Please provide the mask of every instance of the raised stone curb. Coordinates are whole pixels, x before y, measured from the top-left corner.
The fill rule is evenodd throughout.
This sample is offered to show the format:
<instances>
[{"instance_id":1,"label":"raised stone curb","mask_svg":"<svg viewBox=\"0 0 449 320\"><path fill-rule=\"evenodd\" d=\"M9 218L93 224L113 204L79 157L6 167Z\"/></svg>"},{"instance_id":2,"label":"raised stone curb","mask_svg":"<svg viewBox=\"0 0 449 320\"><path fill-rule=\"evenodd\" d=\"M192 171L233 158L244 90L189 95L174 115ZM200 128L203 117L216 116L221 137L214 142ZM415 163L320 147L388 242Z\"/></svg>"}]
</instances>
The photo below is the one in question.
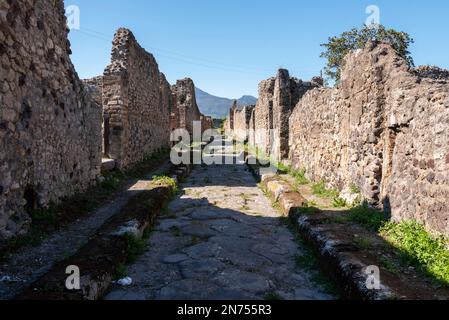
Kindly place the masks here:
<instances>
[{"instance_id":1,"label":"raised stone curb","mask_svg":"<svg viewBox=\"0 0 449 320\"><path fill-rule=\"evenodd\" d=\"M380 290L371 290L367 289L368 274L364 272L368 266L357 257L354 253L359 251L354 244L342 241L333 236L332 224L326 223L328 218L324 215L317 214L313 216L302 215L298 219L297 210L308 205L306 199L292 188L287 182L280 177L275 175L258 176L262 185L266 190L279 205L284 215L289 217L300 235L312 248L318 254L320 267L331 277L342 293L345 298L350 299L373 300L381 300L390 299L396 296L392 290L386 286L381 286ZM248 165L253 174L258 175L259 170L257 165Z\"/></svg>"},{"instance_id":2,"label":"raised stone curb","mask_svg":"<svg viewBox=\"0 0 449 320\"><path fill-rule=\"evenodd\" d=\"M125 208L118 214L105 223L92 239L73 256L58 263L49 271L15 298L17 300L96 300L102 298L110 286L117 268L127 262L129 244L126 235L131 234L137 237L141 238L148 227L153 225L154 221L171 197L173 191L172 187L164 185L156 186L139 194L131 199ZM65 273L68 266L78 266L80 273L81 289L70 291L66 289L66 280L70 275ZM177 180L183 180L191 171L191 167L172 166L168 174Z\"/></svg>"},{"instance_id":3,"label":"raised stone curb","mask_svg":"<svg viewBox=\"0 0 449 320\"><path fill-rule=\"evenodd\" d=\"M296 192L294 190L290 184L275 175L263 175L261 178L261 182L265 189L269 192L272 197L274 201L278 203L282 211L285 216L289 216L295 213L298 208L304 207L307 203L306 199Z\"/></svg>"},{"instance_id":4,"label":"raised stone curb","mask_svg":"<svg viewBox=\"0 0 449 320\"><path fill-rule=\"evenodd\" d=\"M360 260L356 254L359 250L353 243L340 240L335 237L335 231L332 225L326 225L325 217L321 216L317 217L303 216L298 217L293 215L290 217L295 227L303 239L312 247L319 257L319 264L323 271L330 275L343 294L345 299L372 300L385 300L392 299L398 296L392 289L385 285L381 285L379 290L366 288L369 282L367 270L369 266Z\"/></svg>"}]
</instances>

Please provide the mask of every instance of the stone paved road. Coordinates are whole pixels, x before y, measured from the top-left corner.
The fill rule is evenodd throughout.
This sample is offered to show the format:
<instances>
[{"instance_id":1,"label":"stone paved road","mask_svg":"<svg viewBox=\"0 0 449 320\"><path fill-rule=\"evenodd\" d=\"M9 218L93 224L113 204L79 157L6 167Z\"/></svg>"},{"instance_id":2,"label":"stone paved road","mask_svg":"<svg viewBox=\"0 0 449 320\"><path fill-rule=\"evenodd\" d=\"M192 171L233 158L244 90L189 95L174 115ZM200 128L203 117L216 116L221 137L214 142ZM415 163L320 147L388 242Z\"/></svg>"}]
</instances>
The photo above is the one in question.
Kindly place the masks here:
<instances>
[{"instance_id":1,"label":"stone paved road","mask_svg":"<svg viewBox=\"0 0 449 320\"><path fill-rule=\"evenodd\" d=\"M286 226L280 221L278 213L271 206L269 201L258 187L251 173L247 171L246 165L222 166L196 167L187 182L181 186L185 194L172 201L148 240L148 250L135 264L128 267L128 274L133 280L131 287L115 287L105 299L111 300L180 299L237 299L263 299L273 293L285 299L333 299L324 290L310 280L310 273L295 266L295 257L301 254L302 249Z\"/></svg>"}]
</instances>

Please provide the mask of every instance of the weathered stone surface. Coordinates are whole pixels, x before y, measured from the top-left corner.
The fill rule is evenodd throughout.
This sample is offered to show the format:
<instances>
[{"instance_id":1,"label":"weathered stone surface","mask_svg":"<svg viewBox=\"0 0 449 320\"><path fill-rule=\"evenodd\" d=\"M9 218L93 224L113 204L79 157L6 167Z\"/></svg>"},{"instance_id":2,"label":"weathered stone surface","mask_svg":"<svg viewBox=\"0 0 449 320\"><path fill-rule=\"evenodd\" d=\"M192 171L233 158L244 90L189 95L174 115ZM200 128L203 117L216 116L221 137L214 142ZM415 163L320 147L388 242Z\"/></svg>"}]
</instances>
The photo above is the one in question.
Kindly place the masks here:
<instances>
[{"instance_id":1,"label":"weathered stone surface","mask_svg":"<svg viewBox=\"0 0 449 320\"><path fill-rule=\"evenodd\" d=\"M103 77L103 107L105 112L109 117L110 130L109 137L104 138L109 140L109 150L106 150L107 155L116 160L118 167L123 168L142 160L147 156L169 145L169 130L171 101L168 89L169 85L164 76L159 70L157 62L152 55L144 50L138 43L130 30L121 28L116 32L113 43L111 64L105 70Z\"/></svg>"},{"instance_id":2,"label":"weathered stone surface","mask_svg":"<svg viewBox=\"0 0 449 320\"><path fill-rule=\"evenodd\" d=\"M449 77L449 70L442 69L436 66L419 66L413 70L414 73L420 77L425 78L431 78L433 79L446 81Z\"/></svg>"},{"instance_id":3,"label":"weathered stone surface","mask_svg":"<svg viewBox=\"0 0 449 320\"><path fill-rule=\"evenodd\" d=\"M253 140L255 145L262 151L270 155L277 161L287 159L289 154L289 118L293 109L303 95L308 91L319 86L321 82L317 78L312 82L304 82L298 79L290 77L289 72L284 69L280 69L276 77L261 82L259 86L259 99L255 108L255 113L252 121L250 115L250 120L255 128L255 137L249 140Z\"/></svg>"},{"instance_id":4,"label":"weathered stone surface","mask_svg":"<svg viewBox=\"0 0 449 320\"><path fill-rule=\"evenodd\" d=\"M0 21L0 33L2 40L0 46L0 212L0 241L26 231L30 219L24 208L46 207L51 201L56 201L88 186L100 172L101 162L101 107L89 96L77 75L70 59L70 45L68 40L63 1L17 1L0 1L2 13Z\"/></svg>"},{"instance_id":5,"label":"weathered stone surface","mask_svg":"<svg viewBox=\"0 0 449 320\"><path fill-rule=\"evenodd\" d=\"M279 199L279 204L284 213L287 217L296 212L299 208L303 208L307 206L307 202L299 193L295 192L285 192L280 194Z\"/></svg>"},{"instance_id":6,"label":"weathered stone surface","mask_svg":"<svg viewBox=\"0 0 449 320\"><path fill-rule=\"evenodd\" d=\"M301 99L290 118L290 156L295 169L306 168L309 179L324 180L330 186L343 189L354 183L361 190L362 196L372 204L380 206L391 212L394 220L415 219L424 223L429 229L449 235L448 203L449 193L449 165L447 159L449 152L449 137L447 133L449 121L449 78L441 71L436 72L434 68L425 68L416 75L389 45L371 43L364 49L348 55L342 73L341 83L335 88L311 90Z\"/></svg>"},{"instance_id":7,"label":"weathered stone surface","mask_svg":"<svg viewBox=\"0 0 449 320\"><path fill-rule=\"evenodd\" d=\"M192 136L193 132L193 121L201 121L201 117L203 116L199 110L196 100L195 93L195 86L193 81L188 78L184 78L186 79L178 80L176 84L171 87L173 106L174 104L175 108L172 115L171 123L172 130L177 129L186 129Z\"/></svg>"},{"instance_id":8,"label":"weathered stone surface","mask_svg":"<svg viewBox=\"0 0 449 320\"><path fill-rule=\"evenodd\" d=\"M84 79L82 80L86 91L89 93L98 105L102 106L102 100L103 82L103 78L102 76L98 76L90 79Z\"/></svg>"},{"instance_id":9,"label":"weathered stone surface","mask_svg":"<svg viewBox=\"0 0 449 320\"><path fill-rule=\"evenodd\" d=\"M250 126L251 116L253 111L255 107L254 105L250 105L242 107L241 109L237 108L237 100L234 105L231 109L233 114L230 114L230 123L233 123L233 131L229 134L232 134L233 138L239 141L243 142L248 141L250 133Z\"/></svg>"},{"instance_id":10,"label":"weathered stone surface","mask_svg":"<svg viewBox=\"0 0 449 320\"><path fill-rule=\"evenodd\" d=\"M203 132L209 130L213 128L213 121L212 117L202 115L201 118L200 116L202 130Z\"/></svg>"},{"instance_id":11,"label":"weathered stone surface","mask_svg":"<svg viewBox=\"0 0 449 320\"><path fill-rule=\"evenodd\" d=\"M286 299L334 299L326 293L321 286L312 282L315 271L299 268L295 262L295 257L304 253L304 247L296 241L289 228L278 220L280 214L271 207L269 201L263 194L250 172L246 171L246 166L218 166L196 167L189 178L182 186L184 195L178 197L169 205L167 215L163 216L148 240L148 249L140 259L128 268L133 285L125 288L116 286L106 298L108 300L120 300L130 296L143 296L147 299L263 299L269 293L275 293ZM301 294L296 293L299 289L304 290ZM203 182L207 176L210 180Z\"/></svg>"}]
</instances>

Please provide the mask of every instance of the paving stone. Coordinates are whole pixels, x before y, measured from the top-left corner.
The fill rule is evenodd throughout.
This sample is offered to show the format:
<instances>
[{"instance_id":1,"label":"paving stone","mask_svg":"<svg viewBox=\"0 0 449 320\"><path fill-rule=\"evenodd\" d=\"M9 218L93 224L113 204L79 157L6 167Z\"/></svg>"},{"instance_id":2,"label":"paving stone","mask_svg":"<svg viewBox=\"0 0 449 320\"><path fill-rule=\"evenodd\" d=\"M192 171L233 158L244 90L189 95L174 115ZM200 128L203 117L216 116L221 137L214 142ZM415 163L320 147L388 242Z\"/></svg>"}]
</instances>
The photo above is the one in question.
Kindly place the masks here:
<instances>
[{"instance_id":1,"label":"paving stone","mask_svg":"<svg viewBox=\"0 0 449 320\"><path fill-rule=\"evenodd\" d=\"M281 296L289 299L302 298L331 299L319 285L311 283L309 271L298 268L295 262L295 256L301 253L301 245L296 242L291 232L279 219L280 215L270 204L269 200L265 197L252 176L243 166L211 166L195 168L182 187L188 189L188 193L172 201L168 208L177 215L160 221L148 240L148 250L136 263L128 267L128 274L135 282L132 287L116 289L122 292L135 293L137 299L143 292L148 299L197 299L244 300L261 299L274 290L281 292ZM124 299L130 296L115 294L111 296ZM203 180L207 177L207 185Z\"/></svg>"},{"instance_id":2,"label":"paving stone","mask_svg":"<svg viewBox=\"0 0 449 320\"><path fill-rule=\"evenodd\" d=\"M163 259L163 262L169 264L177 264L190 258L188 256L184 254L175 254L173 255L168 256Z\"/></svg>"},{"instance_id":3,"label":"paving stone","mask_svg":"<svg viewBox=\"0 0 449 320\"><path fill-rule=\"evenodd\" d=\"M223 285L241 291L250 292L256 294L261 294L268 291L270 288L269 280L263 276L258 274L248 272L235 269L225 271L216 278Z\"/></svg>"}]
</instances>

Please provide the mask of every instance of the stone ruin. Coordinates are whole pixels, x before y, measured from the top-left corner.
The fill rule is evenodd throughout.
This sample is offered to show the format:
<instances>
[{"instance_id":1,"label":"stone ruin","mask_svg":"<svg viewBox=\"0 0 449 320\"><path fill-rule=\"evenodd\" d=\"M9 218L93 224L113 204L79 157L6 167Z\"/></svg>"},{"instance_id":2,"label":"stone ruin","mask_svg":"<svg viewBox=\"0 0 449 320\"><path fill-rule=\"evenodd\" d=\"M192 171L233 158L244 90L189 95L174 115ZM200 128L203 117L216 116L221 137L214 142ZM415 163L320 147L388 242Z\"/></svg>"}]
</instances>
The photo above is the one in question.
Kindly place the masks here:
<instances>
[{"instance_id":1,"label":"stone ruin","mask_svg":"<svg viewBox=\"0 0 449 320\"><path fill-rule=\"evenodd\" d=\"M436 66L420 66L416 68L413 71L414 74L421 78L430 78L438 80L446 81L449 77L449 70L442 69Z\"/></svg>"},{"instance_id":2,"label":"stone ruin","mask_svg":"<svg viewBox=\"0 0 449 320\"><path fill-rule=\"evenodd\" d=\"M327 186L340 190L343 196L349 193L351 189L359 189L362 197L371 205L381 208L390 213L394 221L414 219L425 224L428 229L449 236L449 137L448 133L449 119L449 72L435 67L424 67L409 69L407 62L396 54L393 48L387 44L371 43L364 48L347 55L340 83L334 88L325 88L321 78L314 78L311 83L302 83L298 80L289 78L287 70L279 70L277 77L261 82L259 89L259 99L250 121L250 128L279 129L275 136L257 134L249 137L249 143L258 147L276 159L290 163L297 170L306 170L308 178L315 182L324 181Z\"/></svg>"},{"instance_id":3,"label":"stone ruin","mask_svg":"<svg viewBox=\"0 0 449 320\"><path fill-rule=\"evenodd\" d=\"M62 0L46 1L0 0L0 241L26 232L31 221L29 210L41 208L83 190L96 181L100 173L102 156L111 157L121 169L137 162L153 152L169 145L170 130L183 127L192 133L192 121L200 121L206 130L212 123L211 119L201 114L196 103L193 80L185 79L170 87L153 56L142 48L128 29L119 29L114 37L111 62L102 76L81 82L70 60L71 53ZM247 140L279 161L288 161L297 169L306 169L308 177L315 181L324 180L328 186L344 191L351 187L357 187L366 201L391 213L393 220L415 219L424 223L430 229L449 236L449 134L449 72L435 67L409 68L406 62L387 44L372 43L347 56L340 83L334 88L324 88L322 78L306 82L290 77L287 70L279 70L277 77L260 82L258 105L239 110L235 107L226 123L228 129L242 129L244 134L236 138ZM260 129L266 134L254 134L252 129Z\"/></svg>"},{"instance_id":4,"label":"stone ruin","mask_svg":"<svg viewBox=\"0 0 449 320\"><path fill-rule=\"evenodd\" d=\"M31 220L26 211L49 205L52 202L87 187L100 174L101 160L101 125L101 107L87 94L81 81L78 77L70 58L71 53L62 1L0 1L0 164L0 240L25 232Z\"/></svg>"},{"instance_id":5,"label":"stone ruin","mask_svg":"<svg viewBox=\"0 0 449 320\"><path fill-rule=\"evenodd\" d=\"M186 129L192 136L193 132L193 121L201 121L202 114L201 113L196 102L195 91L195 86L192 80L188 78L184 78L186 79L178 80L176 84L172 86L172 100L177 109L173 111L175 114L174 120L176 118L174 128L179 128Z\"/></svg>"},{"instance_id":6,"label":"stone ruin","mask_svg":"<svg viewBox=\"0 0 449 320\"><path fill-rule=\"evenodd\" d=\"M380 207L391 213L393 220L415 219L425 224L428 229L449 235L449 134L449 77L419 77L389 45L371 43L363 50L347 55L340 84L335 88L320 88L308 92L296 107L290 119L290 159L295 169L305 168L310 178L314 180L324 180L328 186L344 190L355 184L361 194L371 205Z\"/></svg>"},{"instance_id":7,"label":"stone ruin","mask_svg":"<svg viewBox=\"0 0 449 320\"><path fill-rule=\"evenodd\" d=\"M250 124L251 116L255 107L254 105L249 105L243 106L239 108L237 104L237 100L234 100L232 106L230 110L230 114L225 122L225 130L227 134L236 140L242 142L246 142L249 140L250 128Z\"/></svg>"},{"instance_id":8,"label":"stone ruin","mask_svg":"<svg viewBox=\"0 0 449 320\"><path fill-rule=\"evenodd\" d=\"M205 131L213 129L213 121L212 117L208 116L206 116L202 115L200 118L202 131L205 132Z\"/></svg>"},{"instance_id":9,"label":"stone ruin","mask_svg":"<svg viewBox=\"0 0 449 320\"><path fill-rule=\"evenodd\" d=\"M275 160L279 161L288 157L289 151L289 128L288 124L289 118L295 106L305 93L310 90L319 87L323 83L316 79L310 82L305 82L296 78L290 77L289 72L284 69L279 69L277 76L261 82L259 86L259 98L255 107L254 122L254 128L257 129L254 139L254 145L258 147L261 151L272 156Z\"/></svg>"},{"instance_id":10,"label":"stone ruin","mask_svg":"<svg viewBox=\"0 0 449 320\"><path fill-rule=\"evenodd\" d=\"M212 127L212 118L203 116L199 111L195 99L193 82L188 78L171 87L159 69L154 57L142 48L128 29L119 29L114 37L111 62L102 76L82 81L78 77L70 58L71 53L63 0L45 1L8 1L0 0L0 234L0 243L13 236L26 233L31 222L30 210L44 208L85 189L95 183L101 172L102 157L113 158L118 168L124 168L143 159L161 148L169 147L172 118L180 119L176 126L191 130L191 120L201 121L205 129Z\"/></svg>"},{"instance_id":11,"label":"stone ruin","mask_svg":"<svg viewBox=\"0 0 449 320\"><path fill-rule=\"evenodd\" d=\"M169 85L164 76L159 70L158 65L154 57L143 49L137 42L131 31L124 29L118 29L113 41L111 64L105 70L102 81L102 102L105 117L104 126L104 151L105 157L114 159L118 168L123 168L140 161L146 156L169 146L169 124L171 105L171 99Z\"/></svg>"}]
</instances>

